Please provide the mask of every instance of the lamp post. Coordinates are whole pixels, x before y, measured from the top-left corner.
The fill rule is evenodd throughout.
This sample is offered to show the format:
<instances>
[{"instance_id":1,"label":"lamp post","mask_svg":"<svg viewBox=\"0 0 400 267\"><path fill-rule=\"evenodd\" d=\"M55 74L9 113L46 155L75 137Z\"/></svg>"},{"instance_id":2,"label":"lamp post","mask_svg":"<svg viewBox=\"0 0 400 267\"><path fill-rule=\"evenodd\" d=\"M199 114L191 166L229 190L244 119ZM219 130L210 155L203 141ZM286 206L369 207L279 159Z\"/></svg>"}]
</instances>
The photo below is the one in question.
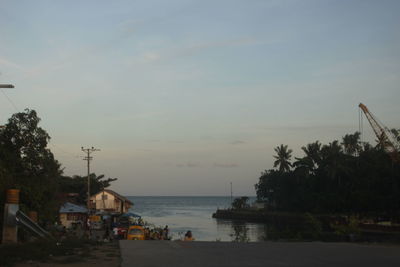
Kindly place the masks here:
<instances>
[{"instance_id":1,"label":"lamp post","mask_svg":"<svg viewBox=\"0 0 400 267\"><path fill-rule=\"evenodd\" d=\"M14 88L14 85L10 84L0 84L0 88L6 88L10 89Z\"/></svg>"},{"instance_id":2,"label":"lamp post","mask_svg":"<svg viewBox=\"0 0 400 267\"><path fill-rule=\"evenodd\" d=\"M15 88L14 85L10 84L0 84L0 89L4 89L2 88L7 89L11 89ZM5 127L1 125L0 124L0 129Z\"/></svg>"},{"instance_id":3,"label":"lamp post","mask_svg":"<svg viewBox=\"0 0 400 267\"><path fill-rule=\"evenodd\" d=\"M19 190L15 189L8 189L7 192L7 200L5 204L4 211L4 216L5 220L3 224L2 235L2 243L17 243L18 239L17 236L17 232L18 228L16 224L15 215L19 208ZM10 84L0 84L0 88L10 88L8 89L14 88L14 85ZM0 129L4 128L4 126L0 124Z\"/></svg>"}]
</instances>

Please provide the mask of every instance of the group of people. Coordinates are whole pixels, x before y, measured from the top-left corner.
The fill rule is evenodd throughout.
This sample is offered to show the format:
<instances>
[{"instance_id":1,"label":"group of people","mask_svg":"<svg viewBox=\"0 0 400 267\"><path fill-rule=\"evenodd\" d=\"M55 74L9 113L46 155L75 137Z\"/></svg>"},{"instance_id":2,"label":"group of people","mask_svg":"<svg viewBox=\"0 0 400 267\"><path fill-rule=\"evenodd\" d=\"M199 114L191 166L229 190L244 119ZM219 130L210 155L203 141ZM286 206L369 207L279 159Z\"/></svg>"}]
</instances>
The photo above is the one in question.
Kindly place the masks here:
<instances>
[{"instance_id":1,"label":"group of people","mask_svg":"<svg viewBox=\"0 0 400 267\"><path fill-rule=\"evenodd\" d=\"M145 231L145 240L171 240L171 238L169 235L169 229L167 224L164 229L159 228L151 229L150 229L146 227L144 233ZM195 240L191 231L190 230L186 232L184 236L183 241L193 241Z\"/></svg>"},{"instance_id":2,"label":"group of people","mask_svg":"<svg viewBox=\"0 0 400 267\"><path fill-rule=\"evenodd\" d=\"M111 227L113 236L113 239L127 239L127 231L130 225L137 225L142 227L144 235L144 240L171 240L170 230L167 224L164 228L160 227L151 228L146 226L146 224L140 217L138 221L135 217L135 219L129 218L128 225L127 227L121 227L121 223L113 223ZM195 240L191 231L189 229L184 236L183 241L193 241Z\"/></svg>"},{"instance_id":3,"label":"group of people","mask_svg":"<svg viewBox=\"0 0 400 267\"><path fill-rule=\"evenodd\" d=\"M158 228L151 229L147 227L145 229L144 227L145 240L170 240L169 231L168 225L166 225L164 229Z\"/></svg>"}]
</instances>

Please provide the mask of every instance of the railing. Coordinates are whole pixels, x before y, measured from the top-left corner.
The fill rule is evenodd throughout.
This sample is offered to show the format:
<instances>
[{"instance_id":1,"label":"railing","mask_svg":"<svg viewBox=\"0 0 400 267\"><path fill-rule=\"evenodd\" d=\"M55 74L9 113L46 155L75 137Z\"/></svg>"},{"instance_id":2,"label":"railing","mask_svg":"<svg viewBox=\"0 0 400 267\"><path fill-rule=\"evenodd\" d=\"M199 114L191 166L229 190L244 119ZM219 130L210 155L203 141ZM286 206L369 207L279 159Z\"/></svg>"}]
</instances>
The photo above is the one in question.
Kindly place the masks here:
<instances>
[{"instance_id":1,"label":"railing","mask_svg":"<svg viewBox=\"0 0 400 267\"><path fill-rule=\"evenodd\" d=\"M17 224L22 226L26 228L27 230L41 238L52 240L54 240L54 237L48 232L41 227L36 223L29 218L26 214L19 210L16 214L16 218Z\"/></svg>"}]
</instances>

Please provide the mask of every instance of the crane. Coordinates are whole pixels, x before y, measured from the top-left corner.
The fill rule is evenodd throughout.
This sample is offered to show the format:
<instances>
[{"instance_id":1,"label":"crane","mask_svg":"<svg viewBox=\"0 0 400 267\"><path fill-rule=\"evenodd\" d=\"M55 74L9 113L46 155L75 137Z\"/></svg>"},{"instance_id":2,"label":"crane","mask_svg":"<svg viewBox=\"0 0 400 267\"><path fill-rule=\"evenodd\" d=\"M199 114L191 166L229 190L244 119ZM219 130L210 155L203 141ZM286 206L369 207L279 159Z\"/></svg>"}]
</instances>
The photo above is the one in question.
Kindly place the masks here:
<instances>
[{"instance_id":1,"label":"crane","mask_svg":"<svg viewBox=\"0 0 400 267\"><path fill-rule=\"evenodd\" d=\"M360 103L359 107L363 112L368 120L373 130L379 141L382 145L384 149L389 155L393 162L400 163L400 157L399 152L400 148L400 144L397 139L396 136L373 115L364 104Z\"/></svg>"}]
</instances>

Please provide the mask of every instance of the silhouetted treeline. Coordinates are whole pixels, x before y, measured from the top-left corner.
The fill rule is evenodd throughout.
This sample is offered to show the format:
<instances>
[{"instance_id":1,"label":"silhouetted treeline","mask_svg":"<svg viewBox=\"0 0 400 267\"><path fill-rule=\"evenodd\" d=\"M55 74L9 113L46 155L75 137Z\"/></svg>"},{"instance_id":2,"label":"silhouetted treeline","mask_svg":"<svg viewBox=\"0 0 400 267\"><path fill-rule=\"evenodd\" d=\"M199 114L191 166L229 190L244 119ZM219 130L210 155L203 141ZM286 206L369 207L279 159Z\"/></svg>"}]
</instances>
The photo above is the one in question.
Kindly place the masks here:
<instances>
[{"instance_id":1,"label":"silhouetted treeline","mask_svg":"<svg viewBox=\"0 0 400 267\"><path fill-rule=\"evenodd\" d=\"M323 145L317 141L302 147L305 156L291 161L292 151L283 145L275 148L276 153L274 166L276 169L267 170L260 175L259 182L255 185L258 199L264 200L269 204L269 208L281 211L310 212L319 213L348 213L372 216L387 216L399 218L400 206L400 164L393 162L380 143L374 147L368 143L360 143L360 133L344 135L342 142L336 141ZM396 130L392 131L397 134Z\"/></svg>"}]
</instances>

